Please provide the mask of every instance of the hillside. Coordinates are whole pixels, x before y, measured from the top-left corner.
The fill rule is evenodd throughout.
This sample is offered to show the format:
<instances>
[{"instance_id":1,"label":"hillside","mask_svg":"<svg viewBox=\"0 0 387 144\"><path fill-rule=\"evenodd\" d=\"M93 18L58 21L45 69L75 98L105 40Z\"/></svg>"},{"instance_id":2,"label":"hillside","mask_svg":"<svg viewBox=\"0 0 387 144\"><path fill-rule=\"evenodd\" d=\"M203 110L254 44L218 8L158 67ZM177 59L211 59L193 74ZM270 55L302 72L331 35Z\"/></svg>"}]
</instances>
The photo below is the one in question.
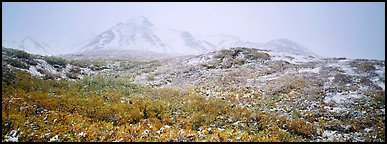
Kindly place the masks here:
<instances>
[{"instance_id":1,"label":"hillside","mask_svg":"<svg viewBox=\"0 0 387 144\"><path fill-rule=\"evenodd\" d=\"M264 49L237 47L198 54L169 58L147 60L111 59L107 60L89 59L66 59L36 55L2 47L2 141L111 141L259 141L282 142L295 141L316 142L327 141L364 142L385 142L385 60L376 60L337 58L320 58L312 56Z\"/></svg>"}]
</instances>

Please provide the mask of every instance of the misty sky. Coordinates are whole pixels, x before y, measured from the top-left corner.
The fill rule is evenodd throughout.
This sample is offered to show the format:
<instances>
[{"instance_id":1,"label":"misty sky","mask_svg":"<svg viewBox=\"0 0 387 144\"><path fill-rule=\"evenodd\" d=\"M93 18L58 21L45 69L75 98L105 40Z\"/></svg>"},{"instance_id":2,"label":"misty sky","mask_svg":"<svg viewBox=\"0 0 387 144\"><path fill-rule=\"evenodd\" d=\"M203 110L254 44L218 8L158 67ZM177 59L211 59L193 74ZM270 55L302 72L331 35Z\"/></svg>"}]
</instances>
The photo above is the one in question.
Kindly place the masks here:
<instances>
[{"instance_id":1,"label":"misty sky","mask_svg":"<svg viewBox=\"0 0 387 144\"><path fill-rule=\"evenodd\" d=\"M238 3L234 2L220 3L152 3L148 2L144 3L64 3L19 3L2 2L2 40L19 40L27 36L33 36L40 40L59 47L70 47L73 43L81 42L110 28L119 22L123 22L133 16L145 16L154 24L201 34L228 34L237 36L244 40L256 42L265 42L279 38L286 38L296 41L314 52L324 57L338 57L359 58L380 59L385 60L385 3L366 3L362 2L346 3Z\"/></svg>"}]
</instances>

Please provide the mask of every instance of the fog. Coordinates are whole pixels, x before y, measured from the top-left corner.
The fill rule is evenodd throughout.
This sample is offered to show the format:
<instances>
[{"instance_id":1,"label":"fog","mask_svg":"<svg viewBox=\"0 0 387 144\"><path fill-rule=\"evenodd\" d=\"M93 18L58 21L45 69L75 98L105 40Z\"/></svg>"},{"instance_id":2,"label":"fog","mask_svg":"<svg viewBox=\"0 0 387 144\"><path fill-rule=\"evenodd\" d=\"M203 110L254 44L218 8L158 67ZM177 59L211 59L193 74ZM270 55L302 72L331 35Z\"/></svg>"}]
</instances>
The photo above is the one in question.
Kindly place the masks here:
<instances>
[{"instance_id":1,"label":"fog","mask_svg":"<svg viewBox=\"0 0 387 144\"><path fill-rule=\"evenodd\" d=\"M148 18L153 24L188 31L199 34L227 34L237 36L244 40L256 42L266 42L273 39L284 38L294 40L316 53L324 57L345 57L352 58L385 59L385 3L339 3L335 2L329 3L241 3L234 2L220 3L186 3L149 3L132 2L122 3L78 3L54 3L44 2L40 3L2 2L2 34L3 40L17 40L29 36L33 36L54 46L71 51L74 44L82 42L103 32L118 23L125 21L131 17L140 15Z\"/></svg>"}]
</instances>

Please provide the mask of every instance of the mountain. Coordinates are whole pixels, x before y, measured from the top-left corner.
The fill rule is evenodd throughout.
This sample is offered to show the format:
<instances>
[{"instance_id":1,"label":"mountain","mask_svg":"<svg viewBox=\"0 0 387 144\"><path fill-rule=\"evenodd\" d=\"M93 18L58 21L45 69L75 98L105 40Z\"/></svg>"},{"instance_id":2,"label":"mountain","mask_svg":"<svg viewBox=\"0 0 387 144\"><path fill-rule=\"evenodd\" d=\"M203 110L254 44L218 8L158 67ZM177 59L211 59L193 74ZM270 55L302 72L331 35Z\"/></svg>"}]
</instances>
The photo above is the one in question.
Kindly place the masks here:
<instances>
[{"instance_id":1,"label":"mountain","mask_svg":"<svg viewBox=\"0 0 387 144\"><path fill-rule=\"evenodd\" d=\"M44 42L42 42L31 36L28 36L21 40L17 40L11 41L2 40L2 45L3 47L14 48L26 51L27 52L35 54L50 55L52 55L54 51L52 47L48 44Z\"/></svg>"},{"instance_id":2,"label":"mountain","mask_svg":"<svg viewBox=\"0 0 387 144\"><path fill-rule=\"evenodd\" d=\"M266 49L277 52L281 52L293 54L300 55L317 57L321 57L319 55L315 54L303 46L294 41L293 41L286 39L275 39L264 44L263 49Z\"/></svg>"},{"instance_id":3,"label":"mountain","mask_svg":"<svg viewBox=\"0 0 387 144\"><path fill-rule=\"evenodd\" d=\"M101 51L108 52L112 50L122 50L142 52L151 52L160 54L177 55L183 55L200 54L205 52L223 49L228 49L232 47L244 47L264 49L276 52L281 52L307 56L320 57L301 45L293 41L285 39L278 39L263 43L245 41L236 36L221 34L223 35L216 35L198 36L186 31L179 30L162 27L160 27L152 23L145 17L141 16L136 17L133 17L124 22L119 23L90 40L83 45L80 52L86 55L91 52L96 51Z\"/></svg>"},{"instance_id":4,"label":"mountain","mask_svg":"<svg viewBox=\"0 0 387 144\"><path fill-rule=\"evenodd\" d=\"M202 40L200 40L192 36L191 32L177 30L161 27L156 26L153 24L146 18L142 16L138 16L130 19L125 22L117 24L108 30L100 34L93 39L88 42L82 47L80 52L86 52L100 50L124 50L145 51L159 53L164 53L180 55L183 54L197 54L202 53L210 49L214 49L216 47L209 42Z\"/></svg>"},{"instance_id":5,"label":"mountain","mask_svg":"<svg viewBox=\"0 0 387 144\"><path fill-rule=\"evenodd\" d=\"M27 51L34 54L51 55L67 54L71 57L81 58L84 56L89 58L94 57L114 56L115 54L119 54L119 57L128 58L134 57L139 58L145 58L155 57L160 58L166 56L191 55L201 54L209 51L213 51L223 49L228 49L234 47L244 47L270 50L274 52L287 53L305 56L320 57L296 42L285 39L277 39L264 43L246 41L236 36L221 34L223 35L214 35L200 36L187 31L173 29L156 25L149 21L146 17L141 16L137 16L131 18L124 22L119 23L113 26L109 29L95 36L93 36L84 40L78 41L71 45L67 45L64 43L60 43L60 39L56 39L56 42L50 42L56 44L56 47L52 47L47 43L40 41L33 37L29 36L19 41L2 41L2 45L5 47L11 47ZM144 56L134 56L134 54L147 54ZM131 55L125 55L129 53Z\"/></svg>"},{"instance_id":6,"label":"mountain","mask_svg":"<svg viewBox=\"0 0 387 144\"><path fill-rule=\"evenodd\" d=\"M222 49L228 49L232 47L245 47L256 48L264 46L264 44L263 43L259 43L247 41L245 41L236 36L223 34L219 34L221 35L212 35L202 36L201 38L206 40L214 44L217 50Z\"/></svg>"},{"instance_id":7,"label":"mountain","mask_svg":"<svg viewBox=\"0 0 387 144\"><path fill-rule=\"evenodd\" d=\"M287 53L297 55L307 56L311 56L319 58L320 56L312 52L300 44L294 41L287 39L275 39L265 43L261 43L255 42L245 41L236 36L222 34L220 35L214 35L202 36L201 38L205 39L212 43L216 45L217 49L228 49L234 47L242 47L255 48L269 50L274 52Z\"/></svg>"}]
</instances>

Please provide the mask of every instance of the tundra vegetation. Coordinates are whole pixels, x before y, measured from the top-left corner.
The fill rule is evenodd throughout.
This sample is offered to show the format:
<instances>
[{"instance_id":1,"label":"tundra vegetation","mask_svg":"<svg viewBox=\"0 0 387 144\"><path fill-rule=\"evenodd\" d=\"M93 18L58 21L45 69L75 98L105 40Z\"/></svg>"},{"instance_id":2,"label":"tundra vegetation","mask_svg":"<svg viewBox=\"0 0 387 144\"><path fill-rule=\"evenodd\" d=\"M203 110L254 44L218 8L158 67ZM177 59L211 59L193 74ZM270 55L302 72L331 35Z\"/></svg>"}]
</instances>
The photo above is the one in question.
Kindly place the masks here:
<instances>
[{"instance_id":1,"label":"tundra vegetation","mask_svg":"<svg viewBox=\"0 0 387 144\"><path fill-rule=\"evenodd\" d=\"M232 48L178 61L169 60L151 61L105 61L67 60L56 57L45 57L3 47L2 68L2 141L36 142L57 141L69 142L116 141L134 142L151 141L209 141L220 142L241 141L264 142L323 141L385 141L384 86L384 61L335 59L298 63L292 63L295 56L289 61L274 59L270 52L246 48ZM202 59L197 61L186 63L196 58Z\"/></svg>"}]
</instances>

